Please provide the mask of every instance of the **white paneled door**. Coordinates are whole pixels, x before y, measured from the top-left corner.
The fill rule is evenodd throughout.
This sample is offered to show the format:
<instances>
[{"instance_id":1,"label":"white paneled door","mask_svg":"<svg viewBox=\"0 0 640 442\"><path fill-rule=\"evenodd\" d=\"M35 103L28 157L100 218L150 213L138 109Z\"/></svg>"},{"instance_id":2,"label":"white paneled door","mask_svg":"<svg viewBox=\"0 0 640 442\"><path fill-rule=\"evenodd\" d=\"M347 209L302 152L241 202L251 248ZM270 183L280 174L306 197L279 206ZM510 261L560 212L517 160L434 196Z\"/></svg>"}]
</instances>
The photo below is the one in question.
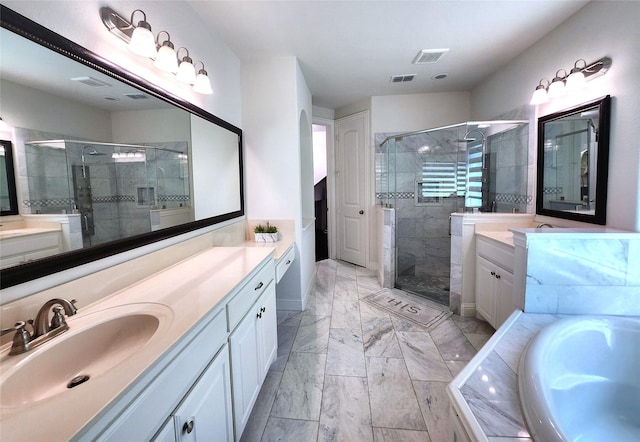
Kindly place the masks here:
<instances>
[{"instance_id":1,"label":"white paneled door","mask_svg":"<svg viewBox=\"0 0 640 442\"><path fill-rule=\"evenodd\" d=\"M366 246L368 219L366 200L366 185L367 177L365 164L368 133L369 129L368 112L362 112L336 121L336 184L337 206L337 258L361 266L366 266Z\"/></svg>"}]
</instances>

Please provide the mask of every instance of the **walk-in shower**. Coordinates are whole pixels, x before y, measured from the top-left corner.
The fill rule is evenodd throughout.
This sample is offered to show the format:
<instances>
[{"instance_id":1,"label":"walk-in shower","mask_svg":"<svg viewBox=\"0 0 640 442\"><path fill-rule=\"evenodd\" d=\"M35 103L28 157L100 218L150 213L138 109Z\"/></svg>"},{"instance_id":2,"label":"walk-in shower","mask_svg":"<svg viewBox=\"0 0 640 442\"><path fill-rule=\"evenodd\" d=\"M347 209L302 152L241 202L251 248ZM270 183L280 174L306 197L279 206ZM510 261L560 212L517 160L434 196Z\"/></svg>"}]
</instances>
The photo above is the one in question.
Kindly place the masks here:
<instances>
[{"instance_id":1,"label":"walk-in shower","mask_svg":"<svg viewBox=\"0 0 640 442\"><path fill-rule=\"evenodd\" d=\"M376 195L378 204L395 210L395 258L389 266L395 270L395 286L445 305L449 305L450 251L449 217L451 213L463 211L498 212L526 212L532 200L527 192L528 146L528 120L499 120L493 121L471 122L401 134L376 134Z\"/></svg>"},{"instance_id":2,"label":"walk-in shower","mask_svg":"<svg viewBox=\"0 0 640 442\"><path fill-rule=\"evenodd\" d=\"M157 143L153 145L122 144L62 139L48 139L24 142L24 153L26 157L26 194L22 195L22 202L26 212L38 214L79 214L82 234L82 248L152 231L151 211L156 209L191 206L187 142Z\"/></svg>"}]
</instances>

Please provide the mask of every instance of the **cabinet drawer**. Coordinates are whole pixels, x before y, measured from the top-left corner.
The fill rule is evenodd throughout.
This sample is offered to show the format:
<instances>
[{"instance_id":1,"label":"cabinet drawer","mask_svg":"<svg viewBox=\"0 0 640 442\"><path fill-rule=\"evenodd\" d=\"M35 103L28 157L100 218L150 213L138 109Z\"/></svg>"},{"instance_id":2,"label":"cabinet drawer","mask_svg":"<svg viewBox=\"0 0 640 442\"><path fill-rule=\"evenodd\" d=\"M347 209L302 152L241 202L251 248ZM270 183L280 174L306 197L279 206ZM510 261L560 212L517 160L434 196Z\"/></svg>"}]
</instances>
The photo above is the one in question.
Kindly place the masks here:
<instances>
[{"instance_id":1,"label":"cabinet drawer","mask_svg":"<svg viewBox=\"0 0 640 442\"><path fill-rule=\"evenodd\" d=\"M276 268L276 283L280 282L281 279L295 259L295 250L293 246L288 249L288 250L278 261Z\"/></svg>"},{"instance_id":2,"label":"cabinet drawer","mask_svg":"<svg viewBox=\"0 0 640 442\"><path fill-rule=\"evenodd\" d=\"M255 276L251 278L247 284L227 304L228 330L232 331L250 308L264 291L270 282L274 277L274 265L271 259Z\"/></svg>"},{"instance_id":3,"label":"cabinet drawer","mask_svg":"<svg viewBox=\"0 0 640 442\"><path fill-rule=\"evenodd\" d=\"M476 237L476 250L478 255L482 256L492 262L513 273L514 269L514 250L505 245L504 247L496 244L489 240Z\"/></svg>"}]
</instances>

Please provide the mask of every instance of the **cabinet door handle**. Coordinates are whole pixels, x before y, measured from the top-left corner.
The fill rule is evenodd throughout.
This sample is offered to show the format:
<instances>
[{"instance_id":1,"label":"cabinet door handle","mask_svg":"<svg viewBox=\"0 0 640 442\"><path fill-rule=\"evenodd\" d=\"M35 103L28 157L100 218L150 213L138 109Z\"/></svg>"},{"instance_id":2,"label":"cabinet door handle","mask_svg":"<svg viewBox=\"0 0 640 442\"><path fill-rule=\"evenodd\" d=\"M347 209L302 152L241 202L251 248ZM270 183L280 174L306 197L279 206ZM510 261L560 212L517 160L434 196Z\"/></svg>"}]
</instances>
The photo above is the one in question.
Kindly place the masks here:
<instances>
[{"instance_id":1,"label":"cabinet door handle","mask_svg":"<svg viewBox=\"0 0 640 442\"><path fill-rule=\"evenodd\" d=\"M265 312L266 311L266 307L262 307L260 310L260 312Z\"/></svg>"},{"instance_id":2,"label":"cabinet door handle","mask_svg":"<svg viewBox=\"0 0 640 442\"><path fill-rule=\"evenodd\" d=\"M262 317L262 312L258 312L260 313L256 313L258 314L256 315L258 319L261 319Z\"/></svg>"},{"instance_id":3,"label":"cabinet door handle","mask_svg":"<svg viewBox=\"0 0 640 442\"><path fill-rule=\"evenodd\" d=\"M496 274L496 278L499 279L502 277L498 274Z\"/></svg>"},{"instance_id":4,"label":"cabinet door handle","mask_svg":"<svg viewBox=\"0 0 640 442\"><path fill-rule=\"evenodd\" d=\"M497 274L493 271L491 271L491 275L494 276Z\"/></svg>"},{"instance_id":5,"label":"cabinet door handle","mask_svg":"<svg viewBox=\"0 0 640 442\"><path fill-rule=\"evenodd\" d=\"M182 429L184 433L185 431L188 435L189 434L193 431L195 423L193 418L187 422L185 422Z\"/></svg>"},{"instance_id":6,"label":"cabinet door handle","mask_svg":"<svg viewBox=\"0 0 640 442\"><path fill-rule=\"evenodd\" d=\"M258 290L264 286L262 285L264 285L262 281L255 287L254 291L255 290Z\"/></svg>"},{"instance_id":7,"label":"cabinet door handle","mask_svg":"<svg viewBox=\"0 0 640 442\"><path fill-rule=\"evenodd\" d=\"M285 265L289 265L291 262L291 260L287 260Z\"/></svg>"}]
</instances>

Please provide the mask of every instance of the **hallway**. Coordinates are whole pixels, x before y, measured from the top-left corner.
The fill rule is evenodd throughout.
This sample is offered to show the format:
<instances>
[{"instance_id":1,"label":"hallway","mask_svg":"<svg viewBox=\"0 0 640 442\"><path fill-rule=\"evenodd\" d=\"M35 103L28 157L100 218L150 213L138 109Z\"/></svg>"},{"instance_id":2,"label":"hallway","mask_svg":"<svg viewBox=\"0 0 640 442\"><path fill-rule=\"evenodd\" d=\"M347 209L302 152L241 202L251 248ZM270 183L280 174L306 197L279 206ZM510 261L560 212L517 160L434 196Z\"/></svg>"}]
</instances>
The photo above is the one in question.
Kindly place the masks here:
<instances>
[{"instance_id":1,"label":"hallway","mask_svg":"<svg viewBox=\"0 0 640 442\"><path fill-rule=\"evenodd\" d=\"M437 442L449 440L449 409L446 386L495 331L485 322L453 315L428 333L425 328L363 302L362 298L381 289L373 271L341 262L325 260L318 263L315 287L304 312L278 311L278 358L271 367L243 435L242 441L428 441Z\"/></svg>"}]
</instances>

